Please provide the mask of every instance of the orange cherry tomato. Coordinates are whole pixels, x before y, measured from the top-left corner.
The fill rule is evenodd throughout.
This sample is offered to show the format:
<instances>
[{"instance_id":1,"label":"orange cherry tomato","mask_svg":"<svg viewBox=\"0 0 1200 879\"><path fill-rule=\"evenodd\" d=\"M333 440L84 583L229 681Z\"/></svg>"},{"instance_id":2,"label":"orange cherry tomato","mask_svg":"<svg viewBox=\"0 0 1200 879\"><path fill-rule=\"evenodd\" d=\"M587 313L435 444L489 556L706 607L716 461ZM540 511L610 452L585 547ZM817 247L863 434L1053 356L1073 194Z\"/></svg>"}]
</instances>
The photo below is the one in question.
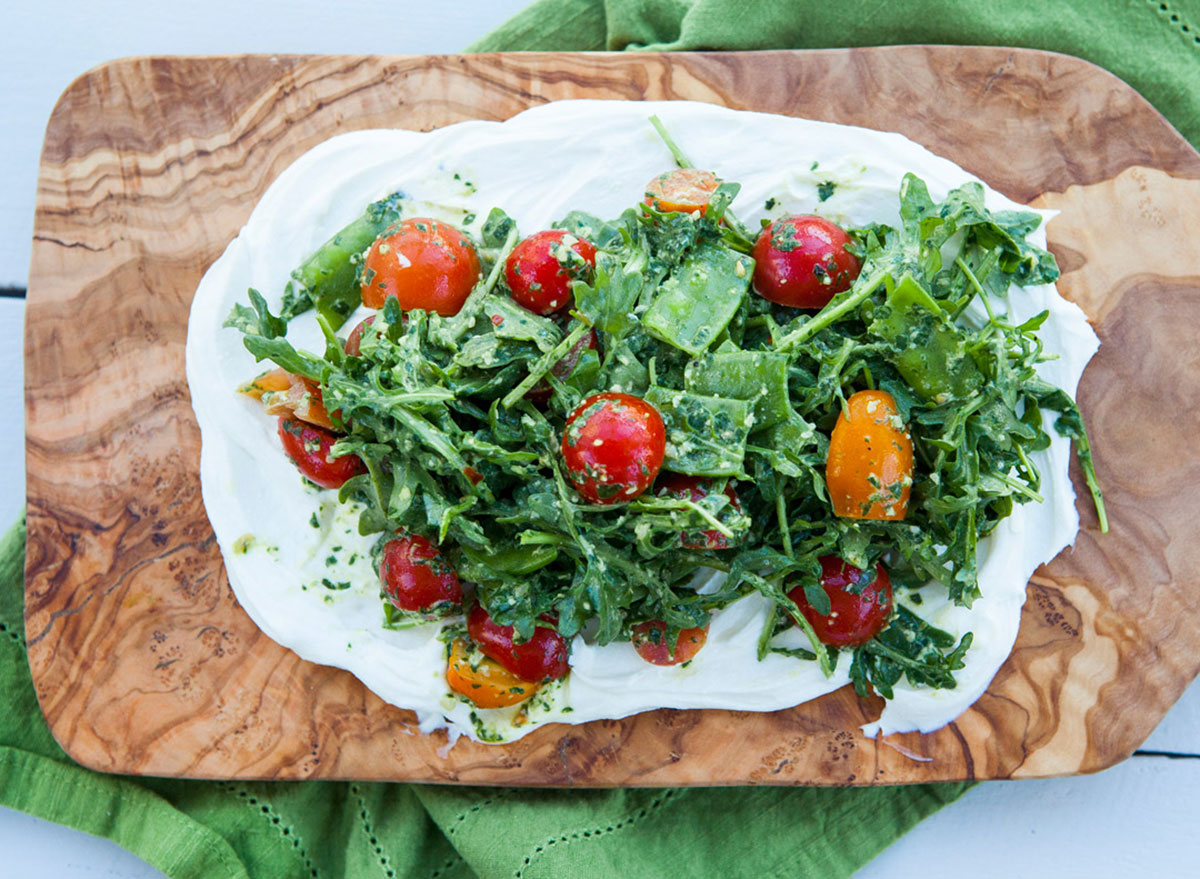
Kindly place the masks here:
<instances>
[{"instance_id":1,"label":"orange cherry tomato","mask_svg":"<svg viewBox=\"0 0 1200 879\"><path fill-rule=\"evenodd\" d=\"M660 211L667 212L685 212L690 213L701 212L706 208L713 193L721 183L713 172L692 168L681 168L663 173L649 182L646 187L644 203Z\"/></svg>"},{"instance_id":2,"label":"orange cherry tomato","mask_svg":"<svg viewBox=\"0 0 1200 879\"><path fill-rule=\"evenodd\" d=\"M446 673L446 680L451 690L465 696L479 708L498 708L516 704L530 697L539 689L540 683L521 679L490 658L476 657L478 661L472 666L467 642L463 639L456 639L452 645Z\"/></svg>"},{"instance_id":3,"label":"orange cherry tomato","mask_svg":"<svg viewBox=\"0 0 1200 879\"><path fill-rule=\"evenodd\" d=\"M266 414L294 417L308 423L332 430L334 426L323 404L323 399L319 385L301 376L290 373L279 367L261 375L238 389L239 393L258 399L263 404Z\"/></svg>"},{"instance_id":4,"label":"orange cherry tomato","mask_svg":"<svg viewBox=\"0 0 1200 879\"><path fill-rule=\"evenodd\" d=\"M673 654L669 649L666 623L661 620L652 620L635 625L632 629L632 643L641 658L649 663L662 666L669 666L683 663L691 660L705 644L707 636L707 627L681 629Z\"/></svg>"},{"instance_id":5,"label":"orange cherry tomato","mask_svg":"<svg viewBox=\"0 0 1200 879\"><path fill-rule=\"evenodd\" d=\"M427 218L409 218L388 228L371 245L365 261L361 290L363 305L372 308L381 308L388 297L395 297L403 310L425 309L447 317L457 313L480 277L480 261L474 248L461 231L450 225Z\"/></svg>"},{"instance_id":6,"label":"orange cherry tomato","mask_svg":"<svg viewBox=\"0 0 1200 879\"><path fill-rule=\"evenodd\" d=\"M826 480L830 498L835 514L848 518L887 520L903 520L906 515L913 477L913 447L893 398L885 391L868 391L855 392L849 399L832 432L826 468Z\"/></svg>"}]
</instances>

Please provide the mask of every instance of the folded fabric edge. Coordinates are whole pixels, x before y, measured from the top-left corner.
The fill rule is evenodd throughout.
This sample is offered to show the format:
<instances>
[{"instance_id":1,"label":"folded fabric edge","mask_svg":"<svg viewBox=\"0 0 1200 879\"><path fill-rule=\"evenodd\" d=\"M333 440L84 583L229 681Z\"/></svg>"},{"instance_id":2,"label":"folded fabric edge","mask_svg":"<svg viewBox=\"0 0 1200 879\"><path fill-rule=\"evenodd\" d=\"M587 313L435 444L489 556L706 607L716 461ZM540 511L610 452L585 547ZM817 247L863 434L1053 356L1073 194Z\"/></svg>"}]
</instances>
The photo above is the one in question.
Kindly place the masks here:
<instances>
[{"instance_id":1,"label":"folded fabric edge","mask_svg":"<svg viewBox=\"0 0 1200 879\"><path fill-rule=\"evenodd\" d=\"M607 32L606 15L603 2L599 0L573 0L565 4L559 0L537 0L464 49L465 53L536 51L597 51L606 49L605 36Z\"/></svg>"},{"instance_id":2,"label":"folded fabric edge","mask_svg":"<svg viewBox=\"0 0 1200 879\"><path fill-rule=\"evenodd\" d=\"M165 799L131 782L109 776L101 776L77 766L56 761L8 746L0 746L0 804L92 835L107 838L174 879L213 879L217 877L251 879L244 864L225 838L176 809Z\"/></svg>"}]
</instances>

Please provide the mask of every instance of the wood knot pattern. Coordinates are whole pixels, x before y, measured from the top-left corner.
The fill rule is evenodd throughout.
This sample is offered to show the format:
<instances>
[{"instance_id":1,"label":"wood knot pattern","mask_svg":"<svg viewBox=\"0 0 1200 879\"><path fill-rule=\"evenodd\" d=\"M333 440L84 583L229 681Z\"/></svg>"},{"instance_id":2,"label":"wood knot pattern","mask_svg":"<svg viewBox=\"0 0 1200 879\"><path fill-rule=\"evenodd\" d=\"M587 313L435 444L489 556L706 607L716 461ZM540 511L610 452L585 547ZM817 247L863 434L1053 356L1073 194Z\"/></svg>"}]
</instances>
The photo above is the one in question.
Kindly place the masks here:
<instances>
[{"instance_id":1,"label":"wood knot pattern","mask_svg":"<svg viewBox=\"0 0 1200 879\"><path fill-rule=\"evenodd\" d=\"M1200 256L1188 237L1200 224L1200 158L1147 103L1116 78L1077 59L1041 52L980 47L891 47L879 49L705 54L146 58L111 63L82 76L64 93L50 120L41 163L26 325L28 525L26 638L38 696L56 738L81 764L116 772L247 779L344 778L552 786L764 784L847 785L1095 772L1132 752L1200 667L1200 545L1190 537L1200 514L1200 361L1192 355L1199 333ZM425 130L468 119L505 119L530 106L563 98L688 99L900 132L967 168L1015 199L1060 211L1047 232L1064 272L1060 289L1085 310L1104 342L1079 389L1111 515L1113 532L1102 537L1085 502L1078 541L1033 577L1013 654L976 705L941 731L868 740L858 731L882 706L845 688L811 703L777 713L666 710L575 727L550 726L508 746L492 747L419 732L412 713L385 705L347 673L306 663L262 635L234 601L201 501L197 471L200 440L183 378L188 306L198 281L245 221L269 182L310 147L340 132L384 126Z\"/></svg>"}]
</instances>

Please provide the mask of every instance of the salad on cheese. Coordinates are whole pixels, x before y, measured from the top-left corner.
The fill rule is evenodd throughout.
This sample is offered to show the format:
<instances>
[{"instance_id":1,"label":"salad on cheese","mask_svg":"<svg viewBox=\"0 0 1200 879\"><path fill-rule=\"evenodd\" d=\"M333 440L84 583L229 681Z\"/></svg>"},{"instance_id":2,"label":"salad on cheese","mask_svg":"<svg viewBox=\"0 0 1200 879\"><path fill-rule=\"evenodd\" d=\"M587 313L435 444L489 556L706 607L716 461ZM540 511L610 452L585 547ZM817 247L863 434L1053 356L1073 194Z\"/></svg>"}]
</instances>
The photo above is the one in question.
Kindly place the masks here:
<instances>
[{"instance_id":1,"label":"salad on cheese","mask_svg":"<svg viewBox=\"0 0 1200 879\"><path fill-rule=\"evenodd\" d=\"M273 305L255 289L224 320L266 372L247 373L237 389L274 436L266 453L286 462L304 497L316 503L308 526L329 571L302 588L336 602L344 592L375 597L378 630L419 643L422 663L397 662L386 674L420 676L438 696L431 709L481 741L507 741L544 722L590 719L589 703L646 681L667 689L736 650L740 661L853 685L859 695L951 691L987 629L961 625L988 592L981 580L981 547L1016 510L1045 503L1046 486L1064 476L1045 455L1052 443L1072 439L1103 530L1104 509L1080 412L1069 391L1045 377L1043 365L1056 359L1041 335L1055 308L1012 304L1052 293L1058 270L1053 256L1031 238L1044 219L1033 211L990 208L983 185L969 180L936 195L915 172L900 176L889 215L848 222L836 212L839 181L819 179L809 208L795 211L785 179L758 204L742 207L736 154L717 167L695 167L659 119L642 111L641 125L661 139L645 145L668 167L625 193L625 211L599 217L580 205L532 228L479 184L465 183L472 201L491 208L448 217L400 189L379 198L302 261ZM820 161L799 153L778 159L820 175ZM294 344L292 329L304 323L317 345ZM252 530L239 538L244 556L259 538Z\"/></svg>"}]
</instances>

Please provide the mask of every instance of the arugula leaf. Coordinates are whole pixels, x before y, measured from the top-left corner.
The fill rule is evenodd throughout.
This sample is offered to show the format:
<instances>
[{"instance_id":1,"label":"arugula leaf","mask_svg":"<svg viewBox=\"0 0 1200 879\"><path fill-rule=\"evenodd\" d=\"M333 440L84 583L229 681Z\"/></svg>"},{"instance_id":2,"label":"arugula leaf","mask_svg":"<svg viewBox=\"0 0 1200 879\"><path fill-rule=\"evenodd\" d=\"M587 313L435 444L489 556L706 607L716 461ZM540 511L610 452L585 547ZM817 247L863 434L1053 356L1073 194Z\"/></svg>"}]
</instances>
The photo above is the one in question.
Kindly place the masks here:
<instances>
[{"instance_id":1,"label":"arugula leaf","mask_svg":"<svg viewBox=\"0 0 1200 879\"><path fill-rule=\"evenodd\" d=\"M485 247L495 248L502 247L509 235L515 232L517 223L498 207L492 209L485 221L481 231L482 241Z\"/></svg>"},{"instance_id":2,"label":"arugula leaf","mask_svg":"<svg viewBox=\"0 0 1200 879\"><path fill-rule=\"evenodd\" d=\"M658 409L665 423L667 439L664 468L685 474L709 476L735 476L741 473L749 427L750 405L745 401L704 396L654 386L647 391L645 399Z\"/></svg>"},{"instance_id":3,"label":"arugula leaf","mask_svg":"<svg viewBox=\"0 0 1200 879\"><path fill-rule=\"evenodd\" d=\"M264 298L255 288L249 288L248 295L253 307L248 307L240 303L236 304L223 324L223 328L236 328L244 334L260 336L268 340L287 335L287 321L272 315Z\"/></svg>"},{"instance_id":4,"label":"arugula leaf","mask_svg":"<svg viewBox=\"0 0 1200 879\"><path fill-rule=\"evenodd\" d=\"M854 650L849 675L859 696L869 695L868 683L886 699L894 698L894 685L905 675L913 685L944 689L956 688L954 672L964 667L963 657L973 641L972 633L965 634L956 646L952 636L922 620L904 605L898 605L890 624L872 640Z\"/></svg>"}]
</instances>

